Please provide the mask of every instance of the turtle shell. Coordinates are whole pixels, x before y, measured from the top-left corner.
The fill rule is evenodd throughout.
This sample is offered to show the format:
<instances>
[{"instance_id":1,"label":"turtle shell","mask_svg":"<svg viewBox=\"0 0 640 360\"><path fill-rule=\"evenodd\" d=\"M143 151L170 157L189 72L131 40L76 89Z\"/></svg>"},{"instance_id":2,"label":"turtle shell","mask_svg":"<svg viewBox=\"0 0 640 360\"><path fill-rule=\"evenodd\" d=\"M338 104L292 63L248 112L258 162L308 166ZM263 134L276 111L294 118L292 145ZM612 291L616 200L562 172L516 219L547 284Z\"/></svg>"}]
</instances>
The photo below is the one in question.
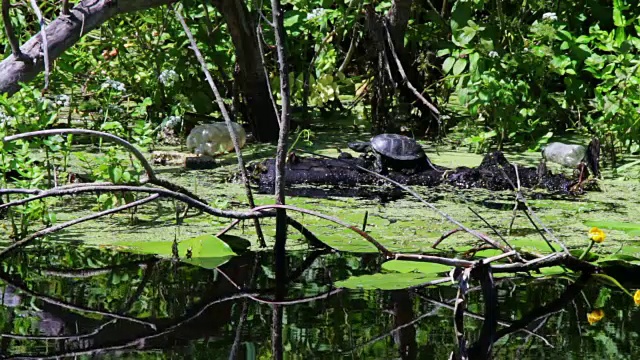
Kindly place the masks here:
<instances>
[{"instance_id":1,"label":"turtle shell","mask_svg":"<svg viewBox=\"0 0 640 360\"><path fill-rule=\"evenodd\" d=\"M391 159L407 161L420 159L426 156L422 148L415 140L405 136L396 134L382 134L373 137L371 140L371 148L376 152Z\"/></svg>"}]
</instances>

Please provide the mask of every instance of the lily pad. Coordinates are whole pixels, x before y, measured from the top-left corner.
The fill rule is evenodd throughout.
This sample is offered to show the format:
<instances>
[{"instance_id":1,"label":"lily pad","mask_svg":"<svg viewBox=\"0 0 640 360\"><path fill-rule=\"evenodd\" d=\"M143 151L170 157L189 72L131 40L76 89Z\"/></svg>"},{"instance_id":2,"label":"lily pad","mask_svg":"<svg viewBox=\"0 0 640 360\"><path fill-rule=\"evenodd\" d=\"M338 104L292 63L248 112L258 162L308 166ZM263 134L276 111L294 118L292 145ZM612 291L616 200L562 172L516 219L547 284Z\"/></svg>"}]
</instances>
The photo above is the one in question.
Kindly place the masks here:
<instances>
[{"instance_id":1,"label":"lily pad","mask_svg":"<svg viewBox=\"0 0 640 360\"><path fill-rule=\"evenodd\" d=\"M214 269L223 264L230 258L236 254L228 244L212 235L204 235L177 242L180 261L209 269ZM122 242L113 244L118 250L123 251L142 254L151 254L166 258L171 258L173 253L173 243L168 241L149 241L145 242ZM187 250L191 248L191 257L187 258Z\"/></svg>"},{"instance_id":2,"label":"lily pad","mask_svg":"<svg viewBox=\"0 0 640 360\"><path fill-rule=\"evenodd\" d=\"M398 260L392 260L386 262L382 264L382 269L389 271L400 273L411 273L434 274L439 274L444 273L449 271L453 268L450 266L440 264L425 262L414 261Z\"/></svg>"},{"instance_id":3,"label":"lily pad","mask_svg":"<svg viewBox=\"0 0 640 360\"><path fill-rule=\"evenodd\" d=\"M378 274L355 276L349 278L345 280L336 282L335 286L351 289L378 290L398 290L420 285L437 279L435 276L419 273L378 273Z\"/></svg>"},{"instance_id":4,"label":"lily pad","mask_svg":"<svg viewBox=\"0 0 640 360\"><path fill-rule=\"evenodd\" d=\"M598 264L603 265L619 265L627 267L640 266L640 258L630 255L622 253L617 253L619 254L614 254L606 257L598 261Z\"/></svg>"},{"instance_id":5,"label":"lily pad","mask_svg":"<svg viewBox=\"0 0 640 360\"><path fill-rule=\"evenodd\" d=\"M632 223L616 221L599 221L596 220L592 221L586 221L585 225L593 227L596 227L604 229L615 230L623 231L630 235L640 236L640 223Z\"/></svg>"},{"instance_id":6,"label":"lily pad","mask_svg":"<svg viewBox=\"0 0 640 360\"><path fill-rule=\"evenodd\" d=\"M510 245L515 248L537 252L548 253L552 252L551 248L547 242L541 239L517 239L510 241ZM559 245L549 241L556 252L561 250Z\"/></svg>"},{"instance_id":7,"label":"lily pad","mask_svg":"<svg viewBox=\"0 0 640 360\"><path fill-rule=\"evenodd\" d=\"M596 254L594 254L593 249L583 257L583 260L589 262L593 262L598 260L599 256ZM581 257L585 249L572 249L569 251L572 256L579 258Z\"/></svg>"}]
</instances>

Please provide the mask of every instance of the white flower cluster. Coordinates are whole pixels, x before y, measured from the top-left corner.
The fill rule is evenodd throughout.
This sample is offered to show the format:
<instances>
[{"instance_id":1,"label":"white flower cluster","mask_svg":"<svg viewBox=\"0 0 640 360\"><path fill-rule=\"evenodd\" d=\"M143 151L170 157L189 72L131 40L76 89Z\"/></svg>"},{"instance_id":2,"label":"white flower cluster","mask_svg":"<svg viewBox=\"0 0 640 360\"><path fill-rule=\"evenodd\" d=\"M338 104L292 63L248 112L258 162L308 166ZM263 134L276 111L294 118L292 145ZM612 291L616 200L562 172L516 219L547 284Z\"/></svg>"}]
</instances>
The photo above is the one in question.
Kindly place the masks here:
<instances>
[{"instance_id":1,"label":"white flower cluster","mask_svg":"<svg viewBox=\"0 0 640 360\"><path fill-rule=\"evenodd\" d=\"M494 58L498 58L499 56L498 52L494 51L490 51L488 55L489 57Z\"/></svg>"},{"instance_id":2,"label":"white flower cluster","mask_svg":"<svg viewBox=\"0 0 640 360\"><path fill-rule=\"evenodd\" d=\"M109 88L109 87L115 90L120 92L124 92L125 90L125 85L122 83L118 81L113 80L109 78L108 78L101 84L101 88L104 89Z\"/></svg>"},{"instance_id":3,"label":"white flower cluster","mask_svg":"<svg viewBox=\"0 0 640 360\"><path fill-rule=\"evenodd\" d=\"M158 78L161 83L166 86L169 87L173 86L173 84L179 80L179 77L177 73L173 70L164 70L159 76Z\"/></svg>"},{"instance_id":4,"label":"white flower cluster","mask_svg":"<svg viewBox=\"0 0 640 360\"><path fill-rule=\"evenodd\" d=\"M69 95L63 94L59 94L54 97L54 101L57 106L67 107L70 105L70 101L71 99Z\"/></svg>"},{"instance_id":5,"label":"white flower cluster","mask_svg":"<svg viewBox=\"0 0 640 360\"><path fill-rule=\"evenodd\" d=\"M6 113L4 110L0 109L0 127L4 126L7 123L14 120L15 118Z\"/></svg>"},{"instance_id":6,"label":"white flower cluster","mask_svg":"<svg viewBox=\"0 0 640 360\"><path fill-rule=\"evenodd\" d=\"M182 121L182 118L179 116L169 116L163 121L164 127L165 128L174 128L178 126Z\"/></svg>"},{"instance_id":7,"label":"white flower cluster","mask_svg":"<svg viewBox=\"0 0 640 360\"><path fill-rule=\"evenodd\" d=\"M552 12L547 12L549 13L545 13L542 15L542 19L543 21L547 20L552 21L557 21L558 19L556 13Z\"/></svg>"},{"instance_id":8,"label":"white flower cluster","mask_svg":"<svg viewBox=\"0 0 640 360\"><path fill-rule=\"evenodd\" d=\"M316 18L320 17L325 14L325 9L323 8L317 8L313 10L311 11L313 12L308 13L306 19L307 21L312 20Z\"/></svg>"}]
</instances>

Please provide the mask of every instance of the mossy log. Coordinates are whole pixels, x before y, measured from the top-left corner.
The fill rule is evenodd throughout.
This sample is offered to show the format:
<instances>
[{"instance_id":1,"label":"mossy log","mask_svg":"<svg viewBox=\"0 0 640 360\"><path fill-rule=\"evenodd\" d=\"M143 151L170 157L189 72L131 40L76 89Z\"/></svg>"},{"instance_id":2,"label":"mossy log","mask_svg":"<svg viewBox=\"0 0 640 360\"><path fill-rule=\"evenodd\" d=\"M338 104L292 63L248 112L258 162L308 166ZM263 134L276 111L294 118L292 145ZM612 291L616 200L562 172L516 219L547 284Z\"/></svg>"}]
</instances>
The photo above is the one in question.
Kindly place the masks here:
<instances>
[{"instance_id":1,"label":"mossy log","mask_svg":"<svg viewBox=\"0 0 640 360\"><path fill-rule=\"evenodd\" d=\"M537 173L537 169L532 167L513 166L500 151L487 154L477 168L460 167L453 169L440 168L441 172L431 169L413 173L390 171L388 177L402 184L428 186L433 187L442 184L447 184L462 188L485 188L491 190L512 190L514 185L529 188L539 187L553 192L570 193L577 181L560 174L546 173L539 177ZM382 185L386 181L374 175L358 169L354 165L372 169L372 160L364 156L358 158L344 159L331 159L308 157L299 157L293 162L288 163L285 179L288 185L330 185L344 187L355 187L363 185ZM273 159L268 159L254 167L254 176L258 183L260 191L267 193L272 192L275 176L275 163Z\"/></svg>"}]
</instances>

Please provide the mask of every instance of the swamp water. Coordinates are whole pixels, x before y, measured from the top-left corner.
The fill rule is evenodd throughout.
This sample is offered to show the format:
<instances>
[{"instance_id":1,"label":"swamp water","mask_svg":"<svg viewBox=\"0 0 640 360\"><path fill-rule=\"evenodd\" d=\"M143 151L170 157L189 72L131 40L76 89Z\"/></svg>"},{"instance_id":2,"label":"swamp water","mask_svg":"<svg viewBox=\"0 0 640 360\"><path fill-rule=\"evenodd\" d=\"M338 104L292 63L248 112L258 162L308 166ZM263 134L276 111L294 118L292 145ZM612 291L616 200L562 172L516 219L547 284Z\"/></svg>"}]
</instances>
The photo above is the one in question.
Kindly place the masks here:
<instances>
[{"instance_id":1,"label":"swamp water","mask_svg":"<svg viewBox=\"0 0 640 360\"><path fill-rule=\"evenodd\" d=\"M276 274L271 252L258 251L250 221L230 233L237 243L253 244L233 257L200 259L199 266L127 252L128 246L162 241L165 253L174 239L183 240L217 232L229 224L229 220L191 214L177 227L173 201L162 201L141 206L133 217L123 214L68 229L3 260L0 275L0 358L76 357L193 358L271 358L276 350L284 352L284 358L419 359L446 359L457 347L452 311L458 288L450 282L422 289L405 289L432 279L432 275L385 265L373 246L348 231L307 215L291 214L337 252L310 250L299 234L290 229L285 277ZM640 326L640 308L617 287L593 279L582 285L583 279L557 271L555 276L507 279L496 276L498 307L487 317L498 321L493 337L493 356L500 359L558 359L575 358L636 359L640 354L637 343ZM636 265L640 263L640 198L638 181L609 180L603 183L604 190L576 198L534 192L524 192L543 223L572 249L585 249L588 228L600 225L607 233L607 240L592 250L605 259L623 250L628 267L615 275L630 291L640 287ZM453 225L407 196L387 202L378 199L289 197L288 204L328 214L358 226L367 212L367 231L389 249L402 252L433 251L430 246ZM468 226L491 235L493 230L473 215L471 207L503 234L508 232L514 193L444 188L419 190L427 199ZM159 171L161 176L191 189L221 209L245 209L241 185L224 183L225 176L214 170L182 173L168 167ZM472 282L463 327L471 348L486 343L485 308L481 290ZM541 252L539 234L520 212L507 239L514 245ZM92 199L59 203L58 222L66 221L90 213ZM475 166L481 156L455 156L455 163L447 164L449 153L431 157L434 163L444 166L461 165ZM470 236L458 234L439 246L447 251L467 249L475 243ZM274 236L273 220L262 221L268 240ZM596 309L603 309L603 317L590 324L586 317ZM272 196L257 196L257 205L272 203ZM272 347L274 335L283 348ZM283 300L274 305L274 295ZM526 164L529 158L515 159Z\"/></svg>"},{"instance_id":2,"label":"swamp water","mask_svg":"<svg viewBox=\"0 0 640 360\"><path fill-rule=\"evenodd\" d=\"M275 330L281 337L285 358L296 359L328 358L373 359L446 359L456 346L452 314L457 289L449 284L418 290L337 290L334 283L350 276L372 274L380 268L379 256L362 256L315 252L292 252L286 257L291 277L286 279L285 304L277 306L271 304L276 283L272 271L273 258L265 253L249 253L233 258L216 271L144 257L93 249L70 249L64 244L35 247L5 262L0 277L2 304L0 308L1 350L5 358L34 358L62 356L84 358L95 356L110 358L123 356L139 358L264 359L273 357L272 338ZM493 353L497 359L558 359L577 358L600 359L635 359L640 353L638 341L640 311L629 298L612 289L601 320L591 326L586 317L603 288L593 280L583 288L572 289L575 278L551 277L520 280L497 280L499 306L496 314L499 322ZM468 311L465 321L466 336L472 343L479 338L483 325L484 304L479 289L472 288L468 297ZM94 268L93 272L81 273L73 268ZM528 329L506 333L511 327ZM226 277L243 288L238 290Z\"/></svg>"}]
</instances>

